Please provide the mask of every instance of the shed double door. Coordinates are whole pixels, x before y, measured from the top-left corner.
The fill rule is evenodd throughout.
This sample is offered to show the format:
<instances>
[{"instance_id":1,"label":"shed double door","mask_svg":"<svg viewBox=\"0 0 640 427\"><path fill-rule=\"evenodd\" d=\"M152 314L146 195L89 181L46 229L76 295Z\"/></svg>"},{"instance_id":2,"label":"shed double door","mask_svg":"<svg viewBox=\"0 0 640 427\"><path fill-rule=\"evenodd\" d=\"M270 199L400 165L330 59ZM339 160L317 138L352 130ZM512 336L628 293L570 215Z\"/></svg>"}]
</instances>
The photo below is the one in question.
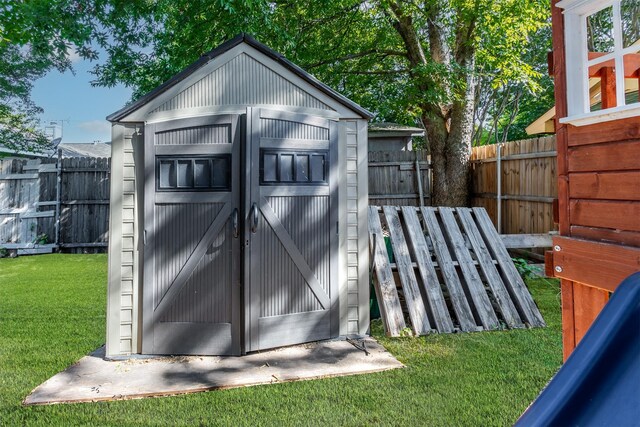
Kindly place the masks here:
<instances>
[{"instance_id":1,"label":"shed double door","mask_svg":"<svg viewBox=\"0 0 640 427\"><path fill-rule=\"evenodd\" d=\"M246 115L224 115L186 119L145 125L144 270L142 352L149 354L187 354L236 355L251 351L338 336L336 283L337 224L335 123L312 116L249 108Z\"/></svg>"},{"instance_id":2,"label":"shed double door","mask_svg":"<svg viewBox=\"0 0 640 427\"><path fill-rule=\"evenodd\" d=\"M244 198L245 215L248 220L245 226L245 308L245 351L251 351L323 339L338 336L337 259L338 202L337 197L337 123L322 118L288 112L249 108L247 114L247 149L245 153L247 168L245 174L247 188Z\"/></svg>"}]
</instances>

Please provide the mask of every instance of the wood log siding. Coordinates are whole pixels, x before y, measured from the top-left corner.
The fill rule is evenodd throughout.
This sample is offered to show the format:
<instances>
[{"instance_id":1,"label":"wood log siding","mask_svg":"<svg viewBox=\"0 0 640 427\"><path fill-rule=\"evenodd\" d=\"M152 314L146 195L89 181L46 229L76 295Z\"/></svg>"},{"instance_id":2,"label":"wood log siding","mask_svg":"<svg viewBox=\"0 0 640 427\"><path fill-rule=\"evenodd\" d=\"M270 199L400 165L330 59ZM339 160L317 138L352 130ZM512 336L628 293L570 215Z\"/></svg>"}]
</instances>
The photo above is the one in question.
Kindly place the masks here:
<instances>
[{"instance_id":1,"label":"wood log siding","mask_svg":"<svg viewBox=\"0 0 640 427\"><path fill-rule=\"evenodd\" d=\"M607 173L599 172L569 173L569 192L573 197L581 199L633 200L640 200L640 171L632 171L630 172L613 172Z\"/></svg>"},{"instance_id":2,"label":"wood log siding","mask_svg":"<svg viewBox=\"0 0 640 427\"><path fill-rule=\"evenodd\" d=\"M108 233L109 199L109 180L110 160L106 158L64 158L59 165L57 159L43 159L33 160L8 158L0 160L0 176L2 180L0 186L0 214L5 221L0 227L0 247L4 246L15 248L31 245L36 237L46 234L48 243L55 244L64 252L101 252L106 250ZM34 198L27 203L25 192L28 188L18 183L32 176L37 181L38 190L35 194L27 196ZM26 228L18 225L27 220L33 222ZM60 192L57 188L58 168L60 173ZM56 231L56 223L59 219L59 227ZM27 208L28 212L21 212Z\"/></svg>"},{"instance_id":3,"label":"wood log siding","mask_svg":"<svg viewBox=\"0 0 640 427\"><path fill-rule=\"evenodd\" d=\"M563 204L567 207L564 220L569 229L567 235L583 238L623 244L640 247L640 127L637 118L578 127L566 126L567 143L566 156L567 171L566 177L567 192Z\"/></svg>"},{"instance_id":4,"label":"wood log siding","mask_svg":"<svg viewBox=\"0 0 640 427\"><path fill-rule=\"evenodd\" d=\"M638 160L640 157L640 139L628 141L622 141L615 143L592 144L586 145L572 146L568 148L567 158L568 162L568 172L607 171L638 170Z\"/></svg>"}]
</instances>

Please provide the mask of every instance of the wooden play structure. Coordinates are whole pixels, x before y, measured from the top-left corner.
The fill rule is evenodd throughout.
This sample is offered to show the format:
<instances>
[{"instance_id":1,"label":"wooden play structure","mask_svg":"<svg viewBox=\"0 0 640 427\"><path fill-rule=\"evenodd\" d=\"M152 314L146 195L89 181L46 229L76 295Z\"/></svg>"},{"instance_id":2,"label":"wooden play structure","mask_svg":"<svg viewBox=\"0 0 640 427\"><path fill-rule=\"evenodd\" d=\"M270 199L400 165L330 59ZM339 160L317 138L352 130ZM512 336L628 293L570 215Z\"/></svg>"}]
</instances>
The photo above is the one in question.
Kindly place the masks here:
<instances>
[{"instance_id":1,"label":"wooden play structure","mask_svg":"<svg viewBox=\"0 0 640 427\"><path fill-rule=\"evenodd\" d=\"M547 254L547 272L561 278L564 357L568 357L607 302L610 294L625 277L640 269L640 105L637 88L640 77L640 46L630 22L625 22L625 8L631 3L624 0L594 1L553 1L553 73L555 81L557 149L558 155L558 216L560 236L554 238L553 250ZM610 16L614 31L598 33L597 22L607 22ZM599 105L590 105L590 91L598 90ZM594 45L604 51L589 52L585 47Z\"/></svg>"}]
</instances>

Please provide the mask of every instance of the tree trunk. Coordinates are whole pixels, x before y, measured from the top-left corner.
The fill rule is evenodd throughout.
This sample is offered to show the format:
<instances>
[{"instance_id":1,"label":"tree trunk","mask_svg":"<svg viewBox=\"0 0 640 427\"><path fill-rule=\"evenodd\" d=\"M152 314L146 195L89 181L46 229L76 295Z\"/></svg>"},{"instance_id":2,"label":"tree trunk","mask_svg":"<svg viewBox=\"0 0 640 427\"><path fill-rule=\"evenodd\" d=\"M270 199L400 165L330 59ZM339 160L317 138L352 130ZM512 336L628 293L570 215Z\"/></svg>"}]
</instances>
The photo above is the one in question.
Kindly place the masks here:
<instances>
[{"instance_id":1,"label":"tree trunk","mask_svg":"<svg viewBox=\"0 0 640 427\"><path fill-rule=\"evenodd\" d=\"M430 3L425 12L429 17L427 26L429 42L429 59L427 59L417 30L411 16L402 7L403 3L391 1L385 12L403 41L411 70L417 70L430 62L449 68L454 59L460 70L467 70L464 92L460 98L453 96L454 88L446 79L436 79L418 72L410 72L412 78L417 79L416 86L419 91L433 91L437 84L444 95L445 101L435 102L426 102L420 106L423 112L421 119L426 131L426 137L430 150L433 175L433 204L437 206L468 206L469 164L473 132L474 102L476 83L474 73L474 45L470 41L476 23L472 20L467 22L460 18L460 25L455 33L455 53L450 46L452 31L450 24L452 20L450 5L446 1Z\"/></svg>"},{"instance_id":2,"label":"tree trunk","mask_svg":"<svg viewBox=\"0 0 640 427\"><path fill-rule=\"evenodd\" d=\"M433 176L433 204L437 206L468 206L469 202L470 173L469 166L473 128L474 99L476 84L476 79L473 73L467 73L465 95L463 99L455 101L452 106L450 119L445 119L442 115L431 113L422 118L430 148Z\"/></svg>"},{"instance_id":3,"label":"tree trunk","mask_svg":"<svg viewBox=\"0 0 640 427\"><path fill-rule=\"evenodd\" d=\"M429 142L433 175L433 206L449 206L456 207L468 205L469 168L470 145L471 137L470 132L464 141L454 139L451 133L447 132L445 120L440 117L423 117L423 122Z\"/></svg>"}]
</instances>

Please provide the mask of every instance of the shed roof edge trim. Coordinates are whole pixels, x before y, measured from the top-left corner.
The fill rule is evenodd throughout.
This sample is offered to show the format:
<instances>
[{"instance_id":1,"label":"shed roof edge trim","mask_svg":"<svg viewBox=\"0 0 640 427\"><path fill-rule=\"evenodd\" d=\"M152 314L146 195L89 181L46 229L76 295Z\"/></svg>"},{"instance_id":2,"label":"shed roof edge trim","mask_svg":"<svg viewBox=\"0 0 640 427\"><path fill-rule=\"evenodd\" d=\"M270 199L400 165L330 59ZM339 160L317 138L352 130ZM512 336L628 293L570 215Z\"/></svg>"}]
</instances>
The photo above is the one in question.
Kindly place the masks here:
<instances>
[{"instance_id":1,"label":"shed roof edge trim","mask_svg":"<svg viewBox=\"0 0 640 427\"><path fill-rule=\"evenodd\" d=\"M242 33L237 36L227 41L210 51L204 54L196 61L134 102L111 114L106 117L107 121L114 122L118 121L152 100L179 82L185 79L215 58L244 42L261 52L301 78L308 83L346 107L369 119L375 115L339 93L314 77L287 59L281 54L273 50L256 40L251 36L245 33Z\"/></svg>"}]
</instances>

